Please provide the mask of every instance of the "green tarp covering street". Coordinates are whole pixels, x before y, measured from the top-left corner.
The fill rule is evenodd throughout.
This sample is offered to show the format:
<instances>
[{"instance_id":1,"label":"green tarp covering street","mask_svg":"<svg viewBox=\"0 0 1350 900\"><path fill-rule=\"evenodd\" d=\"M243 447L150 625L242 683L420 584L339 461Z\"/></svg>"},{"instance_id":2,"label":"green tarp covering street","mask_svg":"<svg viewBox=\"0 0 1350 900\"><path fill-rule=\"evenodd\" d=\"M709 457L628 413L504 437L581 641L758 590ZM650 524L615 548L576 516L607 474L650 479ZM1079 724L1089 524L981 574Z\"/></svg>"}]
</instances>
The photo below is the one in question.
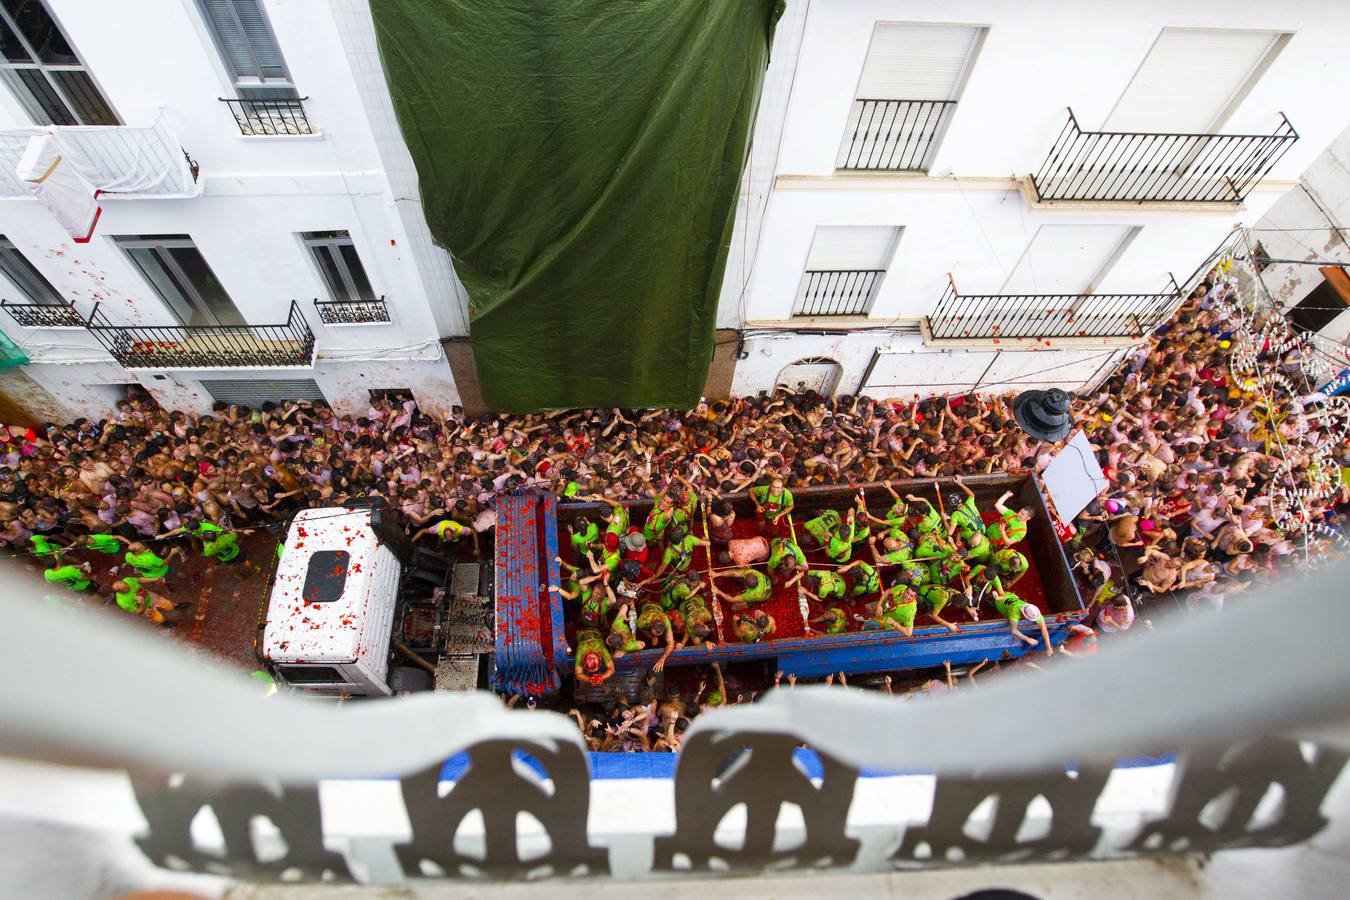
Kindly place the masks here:
<instances>
[{"instance_id":1,"label":"green tarp covering street","mask_svg":"<svg viewBox=\"0 0 1350 900\"><path fill-rule=\"evenodd\" d=\"M702 391L712 353L715 314L750 137L779 0L372 0L380 48L401 128L416 163L427 220L436 241L450 251L470 297L470 339L484 400L492 409L512 412L591 406L691 406Z\"/></svg>"}]
</instances>

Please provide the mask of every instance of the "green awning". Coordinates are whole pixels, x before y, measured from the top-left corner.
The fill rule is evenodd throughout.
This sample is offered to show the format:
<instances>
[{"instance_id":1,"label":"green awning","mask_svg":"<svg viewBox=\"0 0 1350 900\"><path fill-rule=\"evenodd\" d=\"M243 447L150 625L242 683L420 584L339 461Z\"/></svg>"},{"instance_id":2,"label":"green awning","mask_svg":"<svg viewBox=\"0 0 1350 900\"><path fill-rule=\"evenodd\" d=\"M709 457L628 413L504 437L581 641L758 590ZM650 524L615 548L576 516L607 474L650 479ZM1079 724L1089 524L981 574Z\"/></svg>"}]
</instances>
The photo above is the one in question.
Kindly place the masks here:
<instances>
[{"instance_id":1,"label":"green awning","mask_svg":"<svg viewBox=\"0 0 1350 900\"><path fill-rule=\"evenodd\" d=\"M28 364L30 360L21 348L4 333L0 331L0 369L4 369Z\"/></svg>"}]
</instances>

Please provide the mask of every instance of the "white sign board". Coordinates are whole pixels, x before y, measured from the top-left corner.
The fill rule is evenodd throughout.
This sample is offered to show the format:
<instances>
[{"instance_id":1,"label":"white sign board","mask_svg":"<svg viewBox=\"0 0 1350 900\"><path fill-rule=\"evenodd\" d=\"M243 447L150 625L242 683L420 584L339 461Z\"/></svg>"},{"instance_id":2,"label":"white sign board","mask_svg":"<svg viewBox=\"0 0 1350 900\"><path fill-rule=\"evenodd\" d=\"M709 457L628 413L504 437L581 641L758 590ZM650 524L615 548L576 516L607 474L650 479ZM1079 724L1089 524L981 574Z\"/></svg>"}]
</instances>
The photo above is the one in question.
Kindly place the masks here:
<instances>
[{"instance_id":1,"label":"white sign board","mask_svg":"<svg viewBox=\"0 0 1350 900\"><path fill-rule=\"evenodd\" d=\"M1066 523L1072 521L1109 483L1097 461L1095 454L1083 431L1078 430L1041 474L1042 481L1061 520Z\"/></svg>"}]
</instances>

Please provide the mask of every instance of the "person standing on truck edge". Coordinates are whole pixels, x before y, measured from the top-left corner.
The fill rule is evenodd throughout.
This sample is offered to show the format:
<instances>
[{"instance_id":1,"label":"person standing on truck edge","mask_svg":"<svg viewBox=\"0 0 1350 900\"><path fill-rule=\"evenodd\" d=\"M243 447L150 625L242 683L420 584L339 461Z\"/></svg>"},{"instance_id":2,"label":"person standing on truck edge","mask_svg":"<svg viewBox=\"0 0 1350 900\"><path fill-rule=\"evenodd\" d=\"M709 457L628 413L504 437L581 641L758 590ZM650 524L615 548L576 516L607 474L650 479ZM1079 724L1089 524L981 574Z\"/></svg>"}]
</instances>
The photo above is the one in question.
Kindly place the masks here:
<instances>
[{"instance_id":1,"label":"person standing on truck edge","mask_svg":"<svg viewBox=\"0 0 1350 900\"><path fill-rule=\"evenodd\" d=\"M1031 507L1023 507L1015 511L1009 510L1004 504L1012 495L1013 491L1006 491L994 505L1001 518L985 526L985 533L996 549L1010 547L1025 539L1027 534L1027 523L1032 519L1034 514Z\"/></svg>"},{"instance_id":2,"label":"person standing on truck edge","mask_svg":"<svg viewBox=\"0 0 1350 900\"><path fill-rule=\"evenodd\" d=\"M749 495L759 515L770 524L775 524L783 517L790 514L794 507L794 500L790 491L786 489L784 479L775 475L768 485L755 486L750 490Z\"/></svg>"},{"instance_id":3,"label":"person standing on truck edge","mask_svg":"<svg viewBox=\"0 0 1350 900\"><path fill-rule=\"evenodd\" d=\"M1021 599L1017 594L1006 590L998 590L993 596L993 602L997 611L1007 619L1011 632L1020 640L1034 647L1038 641L1019 630L1019 622L1024 619L1037 624L1045 644L1045 654L1052 657L1054 651L1051 645L1047 627L1043 616L1038 607Z\"/></svg>"},{"instance_id":4,"label":"person standing on truck edge","mask_svg":"<svg viewBox=\"0 0 1350 900\"><path fill-rule=\"evenodd\" d=\"M135 570L142 579L162 580L167 577L171 570L169 562L181 553L181 548L176 546L169 550L165 557L161 557L149 549L143 542L133 542L128 545L127 551L124 556L124 561Z\"/></svg>"},{"instance_id":5,"label":"person standing on truck edge","mask_svg":"<svg viewBox=\"0 0 1350 900\"><path fill-rule=\"evenodd\" d=\"M588 680L593 686L598 686L613 675L615 670L612 657L598 629L581 629L577 634L577 648L574 671L578 680Z\"/></svg>"}]
</instances>

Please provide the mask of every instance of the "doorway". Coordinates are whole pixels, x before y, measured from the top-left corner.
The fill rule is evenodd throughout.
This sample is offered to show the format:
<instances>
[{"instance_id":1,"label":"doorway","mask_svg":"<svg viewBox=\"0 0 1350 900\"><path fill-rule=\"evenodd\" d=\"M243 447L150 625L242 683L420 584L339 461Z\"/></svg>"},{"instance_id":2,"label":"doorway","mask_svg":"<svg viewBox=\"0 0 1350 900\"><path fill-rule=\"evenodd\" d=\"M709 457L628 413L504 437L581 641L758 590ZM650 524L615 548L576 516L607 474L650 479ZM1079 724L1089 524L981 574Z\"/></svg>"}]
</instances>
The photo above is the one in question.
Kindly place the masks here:
<instances>
[{"instance_id":1,"label":"doorway","mask_svg":"<svg viewBox=\"0 0 1350 900\"><path fill-rule=\"evenodd\" d=\"M806 357L787 366L779 373L776 384L800 392L812 390L822 397L832 396L838 386L842 373L842 366L835 360L825 357Z\"/></svg>"}]
</instances>

